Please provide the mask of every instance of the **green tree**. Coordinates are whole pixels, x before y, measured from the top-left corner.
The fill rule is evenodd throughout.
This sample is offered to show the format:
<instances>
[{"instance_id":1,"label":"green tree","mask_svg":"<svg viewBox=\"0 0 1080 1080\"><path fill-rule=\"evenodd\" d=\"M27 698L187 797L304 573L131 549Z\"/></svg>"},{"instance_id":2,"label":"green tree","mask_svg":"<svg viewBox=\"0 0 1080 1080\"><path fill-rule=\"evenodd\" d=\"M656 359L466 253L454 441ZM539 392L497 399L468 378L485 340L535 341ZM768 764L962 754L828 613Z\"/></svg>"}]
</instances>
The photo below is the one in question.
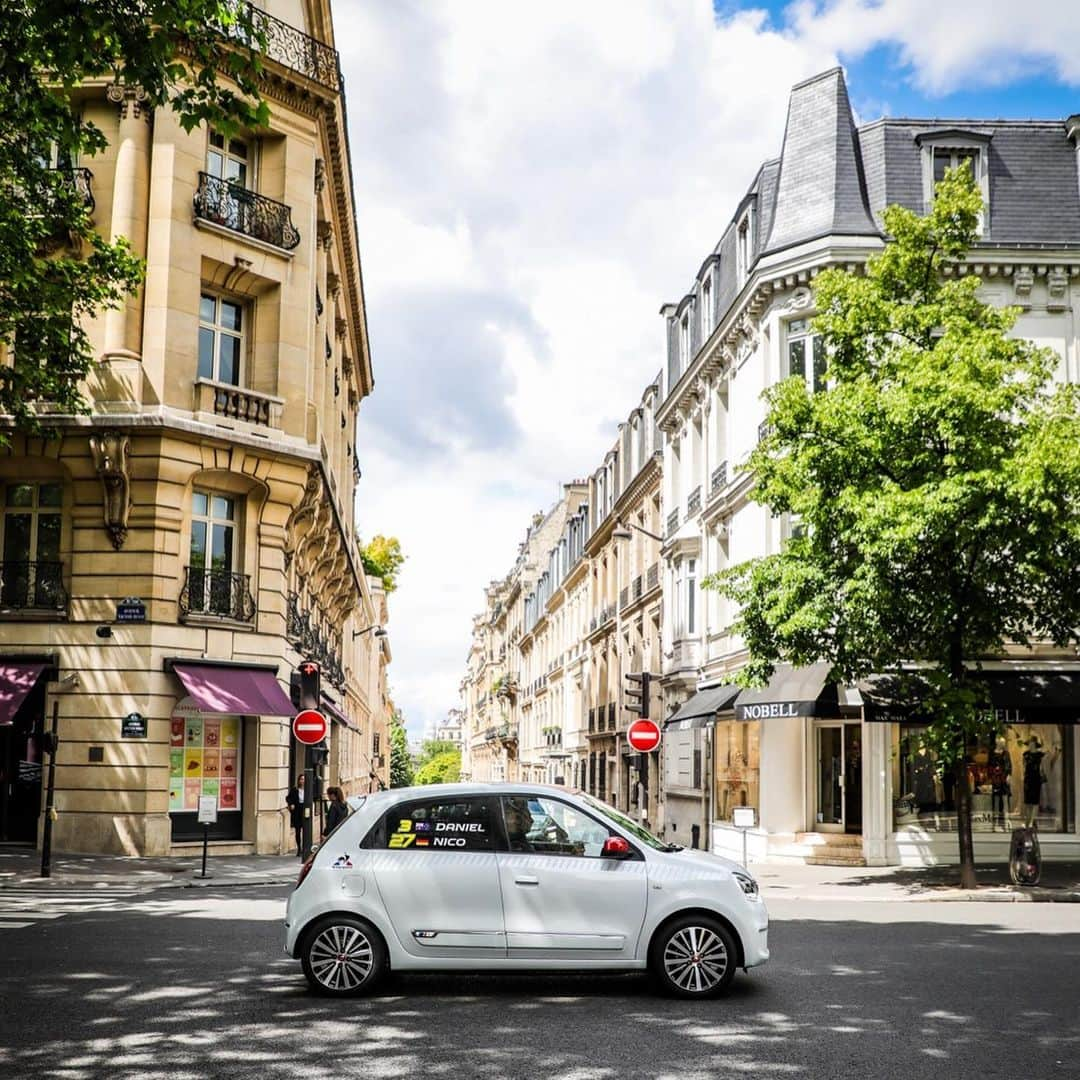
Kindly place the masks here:
<instances>
[{"instance_id":1,"label":"green tree","mask_svg":"<svg viewBox=\"0 0 1080 1080\"><path fill-rule=\"evenodd\" d=\"M776 515L789 514L801 524L781 552L743 564L709 581L741 605L739 627L750 653L742 681L759 684L781 659L798 665L831 660L835 677L847 680L921 663L920 678L899 680L930 722L928 741L942 769L952 769L956 779L961 885L976 887L971 827L971 793L964 755L974 744L994 738L997 725L976 670L979 658L1001 654L1007 642L1049 641L1061 647L1075 640L1080 617L1080 434L1078 387L1054 383L1055 353L1008 335L1019 312L980 302L976 276L944 273L959 266L975 237L981 202L968 171L958 168L940 183L927 217L893 206L885 212L887 247L870 261L864 277L831 268L816 277L817 330L828 344L828 389L811 394L801 378L786 379L766 392L769 431L746 464L755 476L754 498Z\"/></svg>"},{"instance_id":2,"label":"green tree","mask_svg":"<svg viewBox=\"0 0 1080 1080\"><path fill-rule=\"evenodd\" d=\"M87 80L106 78L141 88L146 107L171 106L187 131L205 122L223 129L266 123L270 113L258 94L259 50L267 45L258 14L251 6L224 0L96 0L77 4L56 0L13 0L0 6L0 181L0 338L10 346L11 363L0 367L0 411L28 431L39 427L33 403L46 400L67 414L87 411L80 387L95 360L85 325L103 309L117 306L142 280L143 267L124 236L111 244L94 230L87 201L71 167L88 165L107 145L102 130L82 120L75 94Z\"/></svg>"},{"instance_id":3,"label":"green tree","mask_svg":"<svg viewBox=\"0 0 1080 1080\"><path fill-rule=\"evenodd\" d=\"M412 786L414 782L412 762L408 744L407 733L400 713L395 711L391 719L390 734L391 753L390 764L390 787L395 788Z\"/></svg>"},{"instance_id":4,"label":"green tree","mask_svg":"<svg viewBox=\"0 0 1080 1080\"><path fill-rule=\"evenodd\" d=\"M422 742L420 751L417 757L417 767L421 766L437 757L450 752L459 752L459 744L448 740L427 739Z\"/></svg>"},{"instance_id":5,"label":"green tree","mask_svg":"<svg viewBox=\"0 0 1080 1080\"><path fill-rule=\"evenodd\" d=\"M386 537L378 533L367 545L361 544L360 550L362 563L366 574L381 579L386 592L391 593L397 588L397 575L406 557L402 552L399 540L395 537Z\"/></svg>"},{"instance_id":6,"label":"green tree","mask_svg":"<svg viewBox=\"0 0 1080 1080\"><path fill-rule=\"evenodd\" d=\"M461 757L460 750L455 749L435 754L417 768L415 776L415 784L422 785L457 782L460 778Z\"/></svg>"}]
</instances>

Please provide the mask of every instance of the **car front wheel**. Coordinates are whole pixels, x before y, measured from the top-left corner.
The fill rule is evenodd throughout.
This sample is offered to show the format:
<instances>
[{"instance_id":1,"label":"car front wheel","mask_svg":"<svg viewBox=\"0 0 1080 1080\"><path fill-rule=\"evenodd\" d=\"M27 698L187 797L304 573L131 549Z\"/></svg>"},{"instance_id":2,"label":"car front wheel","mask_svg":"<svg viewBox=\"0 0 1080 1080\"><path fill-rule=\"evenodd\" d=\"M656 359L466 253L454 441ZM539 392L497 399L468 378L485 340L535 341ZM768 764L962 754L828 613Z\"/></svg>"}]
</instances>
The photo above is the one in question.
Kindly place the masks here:
<instances>
[{"instance_id":1,"label":"car front wheel","mask_svg":"<svg viewBox=\"0 0 1080 1080\"><path fill-rule=\"evenodd\" d=\"M674 921L662 930L653 943L650 953L650 967L661 988L667 993L684 998L707 998L720 994L730 985L735 973L737 958L737 947L730 931L718 921L702 915L690 915Z\"/></svg>"},{"instance_id":2,"label":"car front wheel","mask_svg":"<svg viewBox=\"0 0 1080 1080\"><path fill-rule=\"evenodd\" d=\"M386 967L386 949L380 937L365 921L346 915L336 915L320 921L306 936L301 952L302 968L311 988L318 993L333 996L354 996L369 992Z\"/></svg>"}]
</instances>

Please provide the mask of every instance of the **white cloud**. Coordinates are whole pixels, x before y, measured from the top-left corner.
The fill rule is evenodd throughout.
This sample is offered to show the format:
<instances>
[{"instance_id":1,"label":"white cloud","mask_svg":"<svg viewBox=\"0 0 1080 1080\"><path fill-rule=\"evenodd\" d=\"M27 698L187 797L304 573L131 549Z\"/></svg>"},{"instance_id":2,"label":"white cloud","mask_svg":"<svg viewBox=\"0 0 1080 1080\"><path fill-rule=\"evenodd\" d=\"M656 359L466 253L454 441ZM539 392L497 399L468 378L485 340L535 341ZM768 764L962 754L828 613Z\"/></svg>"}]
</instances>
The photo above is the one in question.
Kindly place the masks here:
<instances>
[{"instance_id":1,"label":"white cloud","mask_svg":"<svg viewBox=\"0 0 1080 1080\"><path fill-rule=\"evenodd\" d=\"M1079 16L1048 0L1017 7L991 0L976 4L922 0L880 5L854 0L794 6L781 26L750 9L717 20L708 0L626 0L544 3L351 0L337 4L337 37L345 73L376 392L361 406L359 450L364 473L357 510L362 533L397 533L409 558L392 601L393 689L415 732L453 706L484 584L509 569L530 514L554 501L560 481L592 471L662 361L660 303L678 299L718 237L761 161L779 154L791 84L885 42L898 43L920 86L941 90L961 82L1045 62L1077 75L1080 62L1070 51Z\"/></svg>"}]
</instances>

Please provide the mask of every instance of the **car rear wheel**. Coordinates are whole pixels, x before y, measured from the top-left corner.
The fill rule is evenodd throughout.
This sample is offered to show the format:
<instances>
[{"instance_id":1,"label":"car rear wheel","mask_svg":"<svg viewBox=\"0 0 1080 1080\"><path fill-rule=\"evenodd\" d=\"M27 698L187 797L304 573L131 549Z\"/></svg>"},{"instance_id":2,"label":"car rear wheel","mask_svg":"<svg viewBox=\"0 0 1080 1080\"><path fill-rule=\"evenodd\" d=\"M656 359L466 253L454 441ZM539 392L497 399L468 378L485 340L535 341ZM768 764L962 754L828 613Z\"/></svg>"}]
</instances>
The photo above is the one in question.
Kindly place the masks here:
<instances>
[{"instance_id":1,"label":"car rear wheel","mask_svg":"<svg viewBox=\"0 0 1080 1080\"><path fill-rule=\"evenodd\" d=\"M346 915L335 915L319 921L306 936L301 951L302 968L311 988L318 993L331 996L353 996L367 993L382 975L386 966L386 949L379 934L365 921Z\"/></svg>"},{"instance_id":2,"label":"car rear wheel","mask_svg":"<svg viewBox=\"0 0 1080 1080\"><path fill-rule=\"evenodd\" d=\"M674 921L664 928L654 941L650 953L650 967L661 988L671 995L694 999L706 998L721 994L730 984L735 974L738 951L732 933L718 921L703 915L689 915Z\"/></svg>"}]
</instances>

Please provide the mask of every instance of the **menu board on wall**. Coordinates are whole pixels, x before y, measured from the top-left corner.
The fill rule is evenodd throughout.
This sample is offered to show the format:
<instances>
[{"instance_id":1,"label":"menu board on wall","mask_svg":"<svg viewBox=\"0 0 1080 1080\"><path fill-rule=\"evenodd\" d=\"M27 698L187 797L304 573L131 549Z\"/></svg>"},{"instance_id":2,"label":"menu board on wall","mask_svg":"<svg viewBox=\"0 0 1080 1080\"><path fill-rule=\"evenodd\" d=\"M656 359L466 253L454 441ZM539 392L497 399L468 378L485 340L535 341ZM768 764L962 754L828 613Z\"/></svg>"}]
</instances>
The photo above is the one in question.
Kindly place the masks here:
<instances>
[{"instance_id":1,"label":"menu board on wall","mask_svg":"<svg viewBox=\"0 0 1080 1080\"><path fill-rule=\"evenodd\" d=\"M215 796L220 813L239 811L238 787L241 768L240 717L197 715L186 713L172 717L170 743L169 812L198 812L200 796Z\"/></svg>"}]
</instances>

